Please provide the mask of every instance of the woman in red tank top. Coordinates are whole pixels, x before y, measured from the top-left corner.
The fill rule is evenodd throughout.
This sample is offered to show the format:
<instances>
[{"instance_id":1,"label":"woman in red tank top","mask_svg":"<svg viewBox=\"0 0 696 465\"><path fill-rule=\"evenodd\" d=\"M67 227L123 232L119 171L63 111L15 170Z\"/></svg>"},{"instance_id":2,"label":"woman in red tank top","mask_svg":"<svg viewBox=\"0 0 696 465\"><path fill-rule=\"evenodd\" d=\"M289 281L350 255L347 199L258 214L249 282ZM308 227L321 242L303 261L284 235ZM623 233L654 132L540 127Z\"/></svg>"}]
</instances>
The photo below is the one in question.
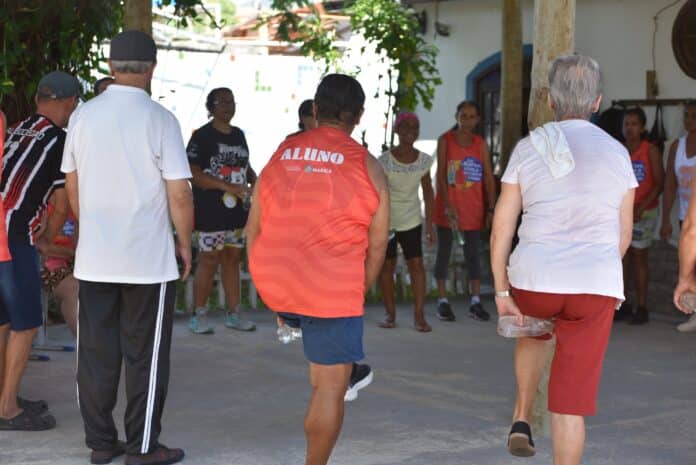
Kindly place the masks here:
<instances>
[{"instance_id":1,"label":"woman in red tank top","mask_svg":"<svg viewBox=\"0 0 696 465\"><path fill-rule=\"evenodd\" d=\"M457 238L458 245L463 245L472 297L469 314L474 319L487 321L490 317L480 302L480 254L481 231L490 227L495 199L495 186L489 149L486 143L475 131L480 120L478 107L474 102L464 101L459 104L455 115L457 123L455 127L441 136L438 141L437 156L437 194L435 198L434 222L437 227L438 249L434 273L438 283L439 300L438 305L438 317L444 321L453 321L455 317L446 295L446 282L453 235Z\"/></svg>"},{"instance_id":2,"label":"woman in red tank top","mask_svg":"<svg viewBox=\"0 0 696 465\"><path fill-rule=\"evenodd\" d=\"M659 197L662 192L664 183L664 173L661 154L657 148L645 139L646 116L643 110L638 107L625 111L623 125L623 132L626 146L630 153L634 173L639 184L636 190L634 206L634 225L631 245L624 258L624 283L626 283L631 269L635 280L637 306L635 314L627 299L615 315L615 321L628 320L630 324L639 325L647 323L649 319L649 313L647 308L648 270L648 250L652 242L658 219L657 210Z\"/></svg>"}]
</instances>

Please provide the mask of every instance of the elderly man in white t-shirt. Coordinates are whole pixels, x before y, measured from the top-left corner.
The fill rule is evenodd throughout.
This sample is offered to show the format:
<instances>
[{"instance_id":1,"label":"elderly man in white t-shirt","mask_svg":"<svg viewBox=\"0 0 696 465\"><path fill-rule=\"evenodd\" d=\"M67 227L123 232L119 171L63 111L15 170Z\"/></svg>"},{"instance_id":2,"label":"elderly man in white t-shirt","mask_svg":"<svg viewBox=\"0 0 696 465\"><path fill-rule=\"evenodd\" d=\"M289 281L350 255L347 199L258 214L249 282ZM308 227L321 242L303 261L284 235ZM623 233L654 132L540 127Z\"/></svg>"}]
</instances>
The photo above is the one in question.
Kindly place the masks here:
<instances>
[{"instance_id":1,"label":"elderly man in white t-shirt","mask_svg":"<svg viewBox=\"0 0 696 465\"><path fill-rule=\"evenodd\" d=\"M496 304L500 316L514 315L522 325L526 316L554 320L557 343L549 380L549 409L552 413L552 430L555 465L579 465L582 456L585 435L584 416L595 414L601 368L617 303L623 300L622 258L631 241L634 192L637 184L627 150L604 131L587 121L601 102L601 76L597 63L591 58L574 55L558 57L549 70L550 105L558 120L538 128L516 146L502 179L502 192L496 208L491 239L491 259L496 291ZM534 395L548 357L550 333L539 338L520 338L517 343L515 357L518 394L508 446L512 455L527 456L535 454L529 421ZM510 254L519 213L522 217L517 248Z\"/></svg>"},{"instance_id":2,"label":"elderly man in white t-shirt","mask_svg":"<svg viewBox=\"0 0 696 465\"><path fill-rule=\"evenodd\" d=\"M141 32L125 31L111 41L109 61L115 80L99 97L82 105L70 119L61 170L66 173L66 187L72 209L80 224L80 235L77 246L74 275L80 281L78 329L78 384L80 409L84 420L87 446L92 450L91 463L106 463L126 452L126 465L168 464L180 461L184 455L183 450L167 448L158 442L169 377L169 362L176 284L179 275L171 224L175 227L178 239L178 250L184 265L182 280L190 272L193 205L189 179L191 174L179 124L174 115L150 98L145 90L151 80L156 61L156 47L151 37ZM116 402L122 361L125 366L127 403L125 417L126 444L119 441L112 414Z\"/></svg>"}]
</instances>

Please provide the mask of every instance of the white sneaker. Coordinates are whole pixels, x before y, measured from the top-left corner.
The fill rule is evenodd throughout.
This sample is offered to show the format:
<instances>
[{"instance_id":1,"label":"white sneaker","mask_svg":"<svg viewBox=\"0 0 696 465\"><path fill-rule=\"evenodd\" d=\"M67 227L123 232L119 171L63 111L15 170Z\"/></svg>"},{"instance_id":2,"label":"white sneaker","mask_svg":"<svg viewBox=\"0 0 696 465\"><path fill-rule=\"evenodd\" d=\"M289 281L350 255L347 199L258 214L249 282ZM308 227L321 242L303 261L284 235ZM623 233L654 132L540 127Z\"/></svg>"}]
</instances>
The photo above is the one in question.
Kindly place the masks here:
<instances>
[{"instance_id":1,"label":"white sneaker","mask_svg":"<svg viewBox=\"0 0 696 465\"><path fill-rule=\"evenodd\" d=\"M677 326L677 330L681 332L691 332L696 331L696 313L692 315L688 321L681 324Z\"/></svg>"}]
</instances>

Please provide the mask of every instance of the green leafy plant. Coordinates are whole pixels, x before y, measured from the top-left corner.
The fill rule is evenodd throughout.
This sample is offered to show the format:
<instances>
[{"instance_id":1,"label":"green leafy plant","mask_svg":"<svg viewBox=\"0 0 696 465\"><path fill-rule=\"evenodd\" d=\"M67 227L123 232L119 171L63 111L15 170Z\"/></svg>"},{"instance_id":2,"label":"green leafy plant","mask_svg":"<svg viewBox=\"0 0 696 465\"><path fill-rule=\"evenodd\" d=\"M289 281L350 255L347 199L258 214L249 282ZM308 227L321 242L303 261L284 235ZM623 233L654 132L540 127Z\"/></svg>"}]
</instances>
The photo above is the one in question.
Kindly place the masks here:
<instances>
[{"instance_id":1,"label":"green leafy plant","mask_svg":"<svg viewBox=\"0 0 696 465\"><path fill-rule=\"evenodd\" d=\"M101 44L115 35L123 26L123 5L122 1L106 0L2 0L0 7L0 36L2 51L0 58L0 82L1 106L10 124L31 114L37 85L42 76L53 70L62 70L73 74L87 83L92 83L94 70L107 75L106 60L101 50ZM196 17L200 0L161 0L162 5L174 4L176 14L186 18Z\"/></svg>"},{"instance_id":2,"label":"green leafy plant","mask_svg":"<svg viewBox=\"0 0 696 465\"><path fill-rule=\"evenodd\" d=\"M413 111L421 103L425 109L431 109L436 87L442 83L436 64L438 48L427 44L419 32L420 27L413 10L397 0L355 0L346 2L344 13L349 16L352 29L362 35L369 45L373 45L382 62L389 66L386 76L381 76L384 94L388 97L388 107L385 113L386 118L405 110ZM322 27L319 11L311 0L274 0L271 7L278 12L265 20L266 24L273 19L278 19L278 35L281 40L301 44L301 53L325 62L327 67L335 66L343 52L334 45L334 34ZM298 8L309 9L310 15L300 15L295 12ZM385 130L384 147L389 136Z\"/></svg>"}]
</instances>

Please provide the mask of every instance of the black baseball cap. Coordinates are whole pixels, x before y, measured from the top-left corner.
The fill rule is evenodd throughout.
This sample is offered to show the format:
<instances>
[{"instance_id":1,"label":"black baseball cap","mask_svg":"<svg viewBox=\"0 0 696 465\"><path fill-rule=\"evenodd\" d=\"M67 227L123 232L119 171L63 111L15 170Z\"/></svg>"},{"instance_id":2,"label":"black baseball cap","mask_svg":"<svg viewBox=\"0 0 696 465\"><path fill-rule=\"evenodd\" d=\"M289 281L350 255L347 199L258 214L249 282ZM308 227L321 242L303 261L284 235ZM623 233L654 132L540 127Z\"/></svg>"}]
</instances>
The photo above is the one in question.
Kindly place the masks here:
<instances>
[{"instance_id":1,"label":"black baseball cap","mask_svg":"<svg viewBox=\"0 0 696 465\"><path fill-rule=\"evenodd\" d=\"M111 40L109 57L111 60L124 61L132 61L155 62L157 53L156 45L152 37L144 32L133 30L129 30L120 33Z\"/></svg>"},{"instance_id":2,"label":"black baseball cap","mask_svg":"<svg viewBox=\"0 0 696 465\"><path fill-rule=\"evenodd\" d=\"M78 80L73 76L67 73L60 71L53 71L42 77L37 88L37 95L41 98L56 99L60 99L72 97L82 97L82 89Z\"/></svg>"}]
</instances>

